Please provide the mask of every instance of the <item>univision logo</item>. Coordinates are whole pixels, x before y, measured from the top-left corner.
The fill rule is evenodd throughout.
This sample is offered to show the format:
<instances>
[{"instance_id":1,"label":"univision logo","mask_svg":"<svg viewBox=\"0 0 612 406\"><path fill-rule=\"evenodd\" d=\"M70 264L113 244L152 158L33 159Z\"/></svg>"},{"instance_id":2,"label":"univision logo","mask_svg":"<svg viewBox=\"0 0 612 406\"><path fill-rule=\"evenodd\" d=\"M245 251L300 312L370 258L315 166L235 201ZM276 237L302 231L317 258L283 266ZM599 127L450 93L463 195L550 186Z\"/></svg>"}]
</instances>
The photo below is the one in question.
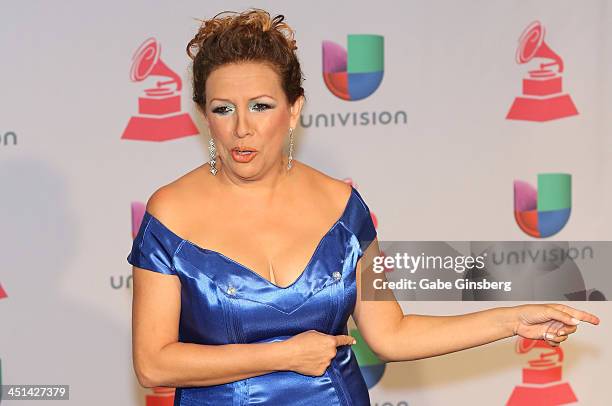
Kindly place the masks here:
<instances>
[{"instance_id":1,"label":"univision logo","mask_svg":"<svg viewBox=\"0 0 612 406\"><path fill-rule=\"evenodd\" d=\"M331 93L343 100L352 101L365 99L377 90L382 80L384 71L384 37L380 35L368 34L348 34L347 48L328 40L322 42L322 66L324 83ZM305 113L300 116L300 127L305 128L368 126L407 124L408 118L407 111L384 109L380 111L358 111L322 112Z\"/></svg>"},{"instance_id":2,"label":"univision logo","mask_svg":"<svg viewBox=\"0 0 612 406\"><path fill-rule=\"evenodd\" d=\"M379 86L382 80L384 69L384 37L380 35L364 34L348 34L347 50L340 45L331 41L323 41L322 46L323 76L325 84L332 94L344 100L352 101L364 99L373 93Z\"/></svg>"},{"instance_id":3,"label":"univision logo","mask_svg":"<svg viewBox=\"0 0 612 406\"><path fill-rule=\"evenodd\" d=\"M18 137L15 131L8 131L6 132L0 132L0 147L5 146L17 146L18 144Z\"/></svg>"},{"instance_id":4,"label":"univision logo","mask_svg":"<svg viewBox=\"0 0 612 406\"><path fill-rule=\"evenodd\" d=\"M518 180L514 182L514 215L517 223L521 230L532 237L541 238L552 236L560 231L565 225L570 217L571 205L571 175L560 173L538 174L537 189L528 183Z\"/></svg>"}]
</instances>

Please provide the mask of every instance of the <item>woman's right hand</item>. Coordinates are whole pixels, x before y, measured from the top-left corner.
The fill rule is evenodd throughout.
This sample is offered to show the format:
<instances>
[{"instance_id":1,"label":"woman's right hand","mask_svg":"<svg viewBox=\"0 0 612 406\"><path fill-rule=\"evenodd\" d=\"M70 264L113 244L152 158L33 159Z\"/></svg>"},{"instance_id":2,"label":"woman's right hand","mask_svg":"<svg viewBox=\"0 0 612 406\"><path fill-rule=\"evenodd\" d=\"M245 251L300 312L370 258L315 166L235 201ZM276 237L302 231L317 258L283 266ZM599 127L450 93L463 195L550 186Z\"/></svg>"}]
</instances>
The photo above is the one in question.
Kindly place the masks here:
<instances>
[{"instance_id":1,"label":"woman's right hand","mask_svg":"<svg viewBox=\"0 0 612 406\"><path fill-rule=\"evenodd\" d=\"M288 369L301 374L312 376L320 376L325 372L331 361L336 355L338 346L349 345L356 343L355 339L349 335L330 335L319 332L315 330L309 330L298 334L282 342L289 351Z\"/></svg>"}]
</instances>

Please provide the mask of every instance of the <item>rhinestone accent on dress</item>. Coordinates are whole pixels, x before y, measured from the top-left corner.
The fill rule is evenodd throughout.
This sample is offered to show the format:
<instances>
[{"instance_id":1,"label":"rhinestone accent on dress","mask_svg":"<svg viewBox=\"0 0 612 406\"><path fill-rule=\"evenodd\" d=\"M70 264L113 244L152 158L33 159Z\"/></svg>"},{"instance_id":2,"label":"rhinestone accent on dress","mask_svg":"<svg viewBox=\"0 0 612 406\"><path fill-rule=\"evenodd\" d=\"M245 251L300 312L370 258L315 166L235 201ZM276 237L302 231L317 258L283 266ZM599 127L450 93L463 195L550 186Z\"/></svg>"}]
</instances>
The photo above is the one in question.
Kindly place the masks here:
<instances>
[{"instance_id":1,"label":"rhinestone accent on dress","mask_svg":"<svg viewBox=\"0 0 612 406\"><path fill-rule=\"evenodd\" d=\"M227 293L230 295L235 295L236 291L236 288L232 286L231 286L227 289Z\"/></svg>"},{"instance_id":2,"label":"rhinestone accent on dress","mask_svg":"<svg viewBox=\"0 0 612 406\"><path fill-rule=\"evenodd\" d=\"M334 279L339 280L341 277L341 273L337 271L334 271L332 275Z\"/></svg>"}]
</instances>

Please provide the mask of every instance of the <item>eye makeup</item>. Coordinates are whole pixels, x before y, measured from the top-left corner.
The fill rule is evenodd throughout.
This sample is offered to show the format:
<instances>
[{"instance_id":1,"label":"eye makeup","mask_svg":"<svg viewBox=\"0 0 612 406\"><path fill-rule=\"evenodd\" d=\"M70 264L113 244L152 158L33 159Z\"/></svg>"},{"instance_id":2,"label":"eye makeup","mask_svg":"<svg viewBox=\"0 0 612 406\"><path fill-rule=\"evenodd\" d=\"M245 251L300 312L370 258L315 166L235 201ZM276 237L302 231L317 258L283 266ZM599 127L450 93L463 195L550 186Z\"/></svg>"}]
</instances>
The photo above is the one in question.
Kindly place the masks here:
<instances>
[{"instance_id":1,"label":"eye makeup","mask_svg":"<svg viewBox=\"0 0 612 406\"><path fill-rule=\"evenodd\" d=\"M268 103L263 102L251 101L248 106L249 106L249 111L260 112L265 111L271 109L275 107L275 105Z\"/></svg>"},{"instance_id":2,"label":"eye makeup","mask_svg":"<svg viewBox=\"0 0 612 406\"><path fill-rule=\"evenodd\" d=\"M232 104L228 103L226 104L221 104L217 106L212 107L212 112L223 116L228 115L232 113L236 110L236 107Z\"/></svg>"},{"instance_id":3,"label":"eye makeup","mask_svg":"<svg viewBox=\"0 0 612 406\"><path fill-rule=\"evenodd\" d=\"M236 106L231 103L223 103L211 107L211 111L216 114L223 116L230 115L236 111ZM251 112L263 112L274 108L277 106L273 103L258 101L250 101L248 104L248 110Z\"/></svg>"}]
</instances>

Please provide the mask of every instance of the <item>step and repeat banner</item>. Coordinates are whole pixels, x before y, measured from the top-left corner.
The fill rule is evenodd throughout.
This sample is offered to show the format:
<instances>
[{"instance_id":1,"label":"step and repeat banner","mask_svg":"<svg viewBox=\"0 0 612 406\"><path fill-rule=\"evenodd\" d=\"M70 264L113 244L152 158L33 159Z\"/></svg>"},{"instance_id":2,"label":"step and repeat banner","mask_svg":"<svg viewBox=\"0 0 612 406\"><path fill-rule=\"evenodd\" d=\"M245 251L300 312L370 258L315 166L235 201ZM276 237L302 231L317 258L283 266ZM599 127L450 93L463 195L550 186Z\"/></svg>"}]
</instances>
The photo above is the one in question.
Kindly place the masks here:
<instances>
[{"instance_id":1,"label":"step and repeat banner","mask_svg":"<svg viewBox=\"0 0 612 406\"><path fill-rule=\"evenodd\" d=\"M173 388L141 388L134 375L131 354L131 267L126 260L148 197L158 188L207 161L207 136L191 97L189 61L184 48L199 26L198 20L225 10L241 11L253 6L283 15L295 31L307 99L297 132L294 157L332 176L352 183L370 206L380 241L581 241L600 242L612 240L612 9L608 1L385 1L372 2L182 1L26 1L0 3L2 86L0 94L0 253L0 380L2 384L68 385L71 405L165 406L173 403ZM512 338L435 358L386 364L377 359L361 341L355 348L374 405L505 405L610 404L608 369L612 362L609 286L594 279L581 280L580 288L549 299L595 313L602 319L601 326L584 325L561 346L553 348L543 341ZM405 314L451 315L525 303L522 297L403 298L401 304ZM610 272L609 262L600 259L596 272ZM534 254L516 256L516 264L527 264ZM587 263L593 252L581 250L574 253ZM360 337L351 319L351 333Z\"/></svg>"}]
</instances>

